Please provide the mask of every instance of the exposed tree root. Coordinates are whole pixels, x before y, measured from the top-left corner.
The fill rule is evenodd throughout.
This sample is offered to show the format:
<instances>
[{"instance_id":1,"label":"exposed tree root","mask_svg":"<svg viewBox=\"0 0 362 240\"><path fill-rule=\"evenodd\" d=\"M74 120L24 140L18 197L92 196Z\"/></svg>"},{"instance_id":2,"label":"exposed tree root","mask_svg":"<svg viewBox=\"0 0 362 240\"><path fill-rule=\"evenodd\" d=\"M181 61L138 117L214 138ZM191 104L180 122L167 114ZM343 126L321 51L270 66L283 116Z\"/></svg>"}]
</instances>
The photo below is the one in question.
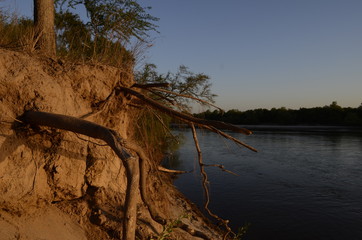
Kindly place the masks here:
<instances>
[{"instance_id":1,"label":"exposed tree root","mask_svg":"<svg viewBox=\"0 0 362 240\"><path fill-rule=\"evenodd\" d=\"M84 119L88 118L92 116L94 116L102 112L106 107L109 103L111 98L114 97L115 92L113 89L112 92L108 95L106 99L100 102L96 108L91 112L83 115L78 118Z\"/></svg>"},{"instance_id":2,"label":"exposed tree root","mask_svg":"<svg viewBox=\"0 0 362 240\"><path fill-rule=\"evenodd\" d=\"M151 170L150 166L151 162L138 145L130 142L126 143L116 131L94 123L79 118L57 114L42 112L28 111L23 114L19 120L25 123L55 128L69 131L105 141L112 149L121 160L126 170L127 180L127 187L122 237L124 239L135 239L137 216L138 190L140 191L141 201L146 205L153 220L160 224L165 224L166 220L161 218L151 203L146 187L147 177ZM207 175L203 167L210 166L214 166L218 167L224 171L234 174L233 172L227 170L221 165L207 165L202 162L202 154L198 142L195 127L194 125L210 130L251 150L256 151L254 148L227 134L219 129L225 129L249 135L253 132L224 122L199 119L188 114L176 111L132 89L121 86L117 86L107 98L106 100L101 103L97 110L83 116L82 118L88 117L101 111L112 97L118 95L121 91L133 95L153 108L169 115L189 124L192 130L196 148L197 149L201 174L203 178L203 187L206 199L204 207L208 214L222 223L226 230L224 237L225 240L231 232L228 222L210 211L208 207L209 203L209 196ZM149 86L136 86L137 84L133 86L146 89L167 86L150 84ZM154 166L154 169L176 173L185 173L182 171L178 171L170 170ZM128 149L133 151L137 154L131 154ZM183 95L176 94L178 97Z\"/></svg>"},{"instance_id":3,"label":"exposed tree root","mask_svg":"<svg viewBox=\"0 0 362 240\"><path fill-rule=\"evenodd\" d=\"M205 200L204 204L204 208L209 215L219 221L224 227L226 231L224 235L223 239L227 239L228 235L231 233L233 233L231 229L228 225L229 221L223 219L211 211L208 206L210 201L209 194L208 182L208 178L204 168L210 166L218 167L222 170L234 175L238 175L225 169L223 165L219 164L208 165L203 163L201 150L198 141L196 132L195 125L207 129L220 135L234 142L255 152L257 152L256 149L248 145L224 132L218 129L224 129L243 134L248 135L253 133L247 129L242 128L229 124L223 122L199 119L188 114L179 112L161 104L158 102L138 92L126 87L118 86L115 92L123 91L136 97L157 110L158 110L178 119L190 125L192 131L196 149L197 150L200 169L200 171L202 178L202 185L204 190ZM169 93L170 95L175 93L160 89L155 88L155 86L150 86L146 87L140 86L136 86L138 87L146 89L150 91L149 88ZM177 96L187 97L180 94L176 94Z\"/></svg>"},{"instance_id":4,"label":"exposed tree root","mask_svg":"<svg viewBox=\"0 0 362 240\"><path fill-rule=\"evenodd\" d=\"M123 223L123 231L122 235L123 239L135 239L136 222L137 214L138 192L140 181L140 171L139 160L137 156L133 156L129 151L124 148L125 142L117 132L113 130L97 124L88 121L73 117L57 114L42 112L28 111L23 114L20 119L24 122L33 125L37 125L50 127L69 131L105 141L112 149L121 160L126 170L127 180L127 187L125 207L125 213Z\"/></svg>"},{"instance_id":5,"label":"exposed tree root","mask_svg":"<svg viewBox=\"0 0 362 240\"><path fill-rule=\"evenodd\" d=\"M165 224L165 220L159 216L157 212L154 208L149 197L150 196L147 192L146 187L148 173L150 170L149 165L148 167L147 162L151 163L140 146L136 144L131 142L127 142L127 148L131 149L132 150L138 154L140 160L139 163L139 168L141 173L140 178L140 185L139 183L141 195L142 200L147 207L151 216L151 218L155 221L160 224Z\"/></svg>"}]
</instances>

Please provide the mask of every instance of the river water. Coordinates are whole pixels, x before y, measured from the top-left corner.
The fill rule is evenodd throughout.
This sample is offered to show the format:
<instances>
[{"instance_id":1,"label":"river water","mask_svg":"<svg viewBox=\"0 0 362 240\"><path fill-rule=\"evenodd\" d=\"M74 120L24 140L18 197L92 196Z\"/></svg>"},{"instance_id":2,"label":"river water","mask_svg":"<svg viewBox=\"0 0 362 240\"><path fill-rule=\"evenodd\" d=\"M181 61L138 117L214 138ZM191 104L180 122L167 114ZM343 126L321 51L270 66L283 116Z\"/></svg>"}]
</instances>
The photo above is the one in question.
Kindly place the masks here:
<instances>
[{"instance_id":1,"label":"river water","mask_svg":"<svg viewBox=\"0 0 362 240\"><path fill-rule=\"evenodd\" d=\"M332 131L313 132L303 131L270 131L262 130L254 132L251 136L229 133L234 137L239 139L258 149L258 153L239 147L227 140L213 133L198 130L198 136L205 164L221 164L239 176L232 175L214 167L207 167L211 198L210 209L221 217L230 220L231 226L235 231L239 227L249 223L250 227L243 239L252 240L276 239L281 240L307 239L320 240L358 240L362 239L362 133L347 133ZM174 182L177 188L201 208L204 200L197 160L197 155L190 129L174 130L174 133L183 135L179 149L164 161L166 166L194 172L181 175Z\"/></svg>"}]
</instances>

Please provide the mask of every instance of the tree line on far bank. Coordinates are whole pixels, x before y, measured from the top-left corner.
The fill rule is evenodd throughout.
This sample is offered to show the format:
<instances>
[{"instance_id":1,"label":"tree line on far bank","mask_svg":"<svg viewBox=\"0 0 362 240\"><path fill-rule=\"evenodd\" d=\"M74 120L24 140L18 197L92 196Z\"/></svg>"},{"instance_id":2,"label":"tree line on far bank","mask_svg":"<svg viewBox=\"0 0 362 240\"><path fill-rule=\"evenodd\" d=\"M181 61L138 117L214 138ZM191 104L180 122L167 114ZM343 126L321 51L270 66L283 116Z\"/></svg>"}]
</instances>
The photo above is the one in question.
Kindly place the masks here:
<instances>
[{"instance_id":1,"label":"tree line on far bank","mask_svg":"<svg viewBox=\"0 0 362 240\"><path fill-rule=\"evenodd\" d=\"M284 108L286 107L267 109L260 109L241 111L234 109L224 112L217 110L212 111L208 110L202 113L194 114L197 117L205 119L222 121L234 124L255 125L320 125L353 126L362 126L362 104L356 108L349 107L345 108L340 106L334 101L329 106L309 108L301 108L297 110L290 109Z\"/></svg>"}]
</instances>

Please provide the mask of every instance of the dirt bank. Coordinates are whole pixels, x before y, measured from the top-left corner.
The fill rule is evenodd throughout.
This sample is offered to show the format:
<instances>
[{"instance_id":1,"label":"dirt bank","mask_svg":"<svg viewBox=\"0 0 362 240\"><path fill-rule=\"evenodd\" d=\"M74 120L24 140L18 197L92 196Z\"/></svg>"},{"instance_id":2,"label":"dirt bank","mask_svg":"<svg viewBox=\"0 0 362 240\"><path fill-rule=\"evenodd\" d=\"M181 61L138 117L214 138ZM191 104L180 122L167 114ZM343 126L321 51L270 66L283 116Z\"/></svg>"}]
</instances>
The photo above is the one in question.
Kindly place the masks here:
<instances>
[{"instance_id":1,"label":"dirt bank","mask_svg":"<svg viewBox=\"0 0 362 240\"><path fill-rule=\"evenodd\" d=\"M104 101L111 93L116 84L127 86L133 85L133 76L126 70L103 66L67 64L57 60L40 58L17 52L0 49L0 234L0 239L65 239L69 240L90 239L120 239L121 233L127 182L124 167L119 159L108 146L101 146L102 142L69 132L46 128L31 128L15 121L17 117L29 109L62 114L77 117L84 116L91 112L98 112L85 118L118 131L126 141L133 141L134 130L135 126L133 120L138 113L136 108L129 104L132 98L128 96L120 96L112 98L104 105ZM152 200L151 204L157 211L157 215L170 222L186 214L190 217L181 218L183 223L173 229L173 237L179 239L220 239L220 233L202 217L200 213L173 186L169 177L157 170L156 161L149 157L147 176L147 192ZM140 200L137 210L137 229L136 234L139 239L148 239L161 233L164 226L152 220L146 205ZM96 111L101 105L103 110Z\"/></svg>"}]
</instances>

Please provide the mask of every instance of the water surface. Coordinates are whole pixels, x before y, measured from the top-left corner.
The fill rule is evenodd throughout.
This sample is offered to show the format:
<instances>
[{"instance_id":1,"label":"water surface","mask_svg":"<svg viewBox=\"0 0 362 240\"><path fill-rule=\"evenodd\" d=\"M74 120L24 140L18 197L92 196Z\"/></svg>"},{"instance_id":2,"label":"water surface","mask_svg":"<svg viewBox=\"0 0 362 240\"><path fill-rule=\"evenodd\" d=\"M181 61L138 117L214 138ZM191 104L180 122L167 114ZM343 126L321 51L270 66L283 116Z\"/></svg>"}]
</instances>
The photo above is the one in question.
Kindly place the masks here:
<instances>
[{"instance_id":1,"label":"water surface","mask_svg":"<svg viewBox=\"0 0 362 240\"><path fill-rule=\"evenodd\" d=\"M240 176L235 176L211 167L207 168L210 184L211 202L210 209L220 216L231 221L231 226L235 229L247 223L251 224L247 234L244 239L250 240L261 239L324 239L329 240L336 239L362 239L362 133L320 132L277 132L257 131L251 136L229 133L234 137L246 142L259 150L257 154L247 149L241 148L213 133L198 130L198 136L203 155L204 162L210 164L221 164ZM178 169L195 172L182 175L175 180L175 185L189 198L201 207L204 199L197 164L197 155L190 130L175 130L176 134L183 134L184 140L179 149L173 156L173 160L167 163Z\"/></svg>"}]
</instances>

